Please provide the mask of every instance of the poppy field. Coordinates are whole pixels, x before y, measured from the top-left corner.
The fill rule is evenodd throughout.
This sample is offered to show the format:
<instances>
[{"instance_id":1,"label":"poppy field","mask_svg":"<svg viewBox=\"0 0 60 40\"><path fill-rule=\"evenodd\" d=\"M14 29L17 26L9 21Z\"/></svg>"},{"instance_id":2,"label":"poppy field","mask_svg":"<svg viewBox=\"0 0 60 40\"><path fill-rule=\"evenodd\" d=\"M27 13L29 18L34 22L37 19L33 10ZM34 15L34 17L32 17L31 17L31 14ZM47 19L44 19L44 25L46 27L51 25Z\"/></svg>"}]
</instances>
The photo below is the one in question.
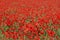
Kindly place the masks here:
<instances>
[{"instance_id":1,"label":"poppy field","mask_svg":"<svg viewBox=\"0 0 60 40\"><path fill-rule=\"evenodd\" d=\"M60 0L0 0L0 40L60 40Z\"/></svg>"}]
</instances>

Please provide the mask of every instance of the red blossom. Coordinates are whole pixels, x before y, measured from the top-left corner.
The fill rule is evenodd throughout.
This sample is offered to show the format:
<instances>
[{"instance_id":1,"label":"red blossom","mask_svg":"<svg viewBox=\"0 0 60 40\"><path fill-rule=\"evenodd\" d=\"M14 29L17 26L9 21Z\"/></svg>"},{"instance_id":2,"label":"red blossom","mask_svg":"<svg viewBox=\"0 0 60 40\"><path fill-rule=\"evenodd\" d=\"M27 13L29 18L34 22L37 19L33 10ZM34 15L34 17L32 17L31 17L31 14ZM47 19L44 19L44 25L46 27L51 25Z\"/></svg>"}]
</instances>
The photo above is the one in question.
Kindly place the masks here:
<instances>
[{"instance_id":1,"label":"red blossom","mask_svg":"<svg viewBox=\"0 0 60 40\"><path fill-rule=\"evenodd\" d=\"M55 32L51 30L47 30L48 35L52 37L55 35Z\"/></svg>"}]
</instances>

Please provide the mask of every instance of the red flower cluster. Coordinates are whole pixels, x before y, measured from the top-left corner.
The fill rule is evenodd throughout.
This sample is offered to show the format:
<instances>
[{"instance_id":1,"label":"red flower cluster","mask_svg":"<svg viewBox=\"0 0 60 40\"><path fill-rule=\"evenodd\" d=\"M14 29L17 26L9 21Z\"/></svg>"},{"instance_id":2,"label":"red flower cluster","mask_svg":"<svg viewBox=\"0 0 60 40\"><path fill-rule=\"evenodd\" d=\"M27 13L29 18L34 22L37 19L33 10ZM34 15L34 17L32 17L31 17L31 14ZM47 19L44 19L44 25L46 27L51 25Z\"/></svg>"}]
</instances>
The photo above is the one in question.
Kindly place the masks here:
<instances>
[{"instance_id":1,"label":"red flower cluster","mask_svg":"<svg viewBox=\"0 0 60 40\"><path fill-rule=\"evenodd\" d=\"M54 39L59 40L60 40L60 0L0 0L0 40L56 40Z\"/></svg>"}]
</instances>

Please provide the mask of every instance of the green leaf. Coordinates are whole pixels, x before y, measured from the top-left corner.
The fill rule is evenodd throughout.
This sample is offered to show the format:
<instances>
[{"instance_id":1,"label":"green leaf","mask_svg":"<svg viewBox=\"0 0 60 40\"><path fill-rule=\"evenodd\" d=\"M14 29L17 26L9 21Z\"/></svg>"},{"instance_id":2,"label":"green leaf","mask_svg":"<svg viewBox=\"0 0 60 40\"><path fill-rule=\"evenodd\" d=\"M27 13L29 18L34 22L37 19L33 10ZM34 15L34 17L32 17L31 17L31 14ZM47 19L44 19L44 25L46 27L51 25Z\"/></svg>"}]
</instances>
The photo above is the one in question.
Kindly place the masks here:
<instances>
[{"instance_id":1,"label":"green leaf","mask_svg":"<svg viewBox=\"0 0 60 40\"><path fill-rule=\"evenodd\" d=\"M13 40L13 38L9 38L9 40Z\"/></svg>"},{"instance_id":2,"label":"green leaf","mask_svg":"<svg viewBox=\"0 0 60 40\"><path fill-rule=\"evenodd\" d=\"M3 38L4 36L4 34L0 33L0 38Z\"/></svg>"},{"instance_id":3,"label":"green leaf","mask_svg":"<svg viewBox=\"0 0 60 40\"><path fill-rule=\"evenodd\" d=\"M4 26L4 31L5 31L10 28L8 26Z\"/></svg>"},{"instance_id":4,"label":"green leaf","mask_svg":"<svg viewBox=\"0 0 60 40\"><path fill-rule=\"evenodd\" d=\"M0 30L0 40L2 40L3 37L4 39L4 34L2 34L2 30Z\"/></svg>"},{"instance_id":5,"label":"green leaf","mask_svg":"<svg viewBox=\"0 0 60 40\"><path fill-rule=\"evenodd\" d=\"M25 21L26 23L30 23L31 20L30 19L26 19Z\"/></svg>"},{"instance_id":6,"label":"green leaf","mask_svg":"<svg viewBox=\"0 0 60 40\"><path fill-rule=\"evenodd\" d=\"M25 34L24 36L24 40L29 40L29 39Z\"/></svg>"},{"instance_id":7,"label":"green leaf","mask_svg":"<svg viewBox=\"0 0 60 40\"><path fill-rule=\"evenodd\" d=\"M60 27L57 31L57 34L60 38Z\"/></svg>"},{"instance_id":8,"label":"green leaf","mask_svg":"<svg viewBox=\"0 0 60 40\"><path fill-rule=\"evenodd\" d=\"M1 29L0 32L1 33L2 33Z\"/></svg>"},{"instance_id":9,"label":"green leaf","mask_svg":"<svg viewBox=\"0 0 60 40\"><path fill-rule=\"evenodd\" d=\"M48 35L47 34L45 30L44 32L44 36Z\"/></svg>"}]
</instances>

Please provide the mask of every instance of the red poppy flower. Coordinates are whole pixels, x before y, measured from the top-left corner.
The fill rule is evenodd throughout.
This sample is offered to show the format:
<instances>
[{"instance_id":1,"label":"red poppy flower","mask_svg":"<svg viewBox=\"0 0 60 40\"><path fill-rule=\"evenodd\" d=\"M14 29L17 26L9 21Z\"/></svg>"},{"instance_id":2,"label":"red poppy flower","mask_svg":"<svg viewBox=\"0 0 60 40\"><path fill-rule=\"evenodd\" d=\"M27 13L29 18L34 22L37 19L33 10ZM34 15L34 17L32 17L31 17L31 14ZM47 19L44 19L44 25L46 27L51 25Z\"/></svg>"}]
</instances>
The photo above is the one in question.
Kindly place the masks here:
<instances>
[{"instance_id":1,"label":"red poppy flower","mask_svg":"<svg viewBox=\"0 0 60 40\"><path fill-rule=\"evenodd\" d=\"M48 35L52 37L55 35L55 32L51 30L47 30Z\"/></svg>"}]
</instances>

